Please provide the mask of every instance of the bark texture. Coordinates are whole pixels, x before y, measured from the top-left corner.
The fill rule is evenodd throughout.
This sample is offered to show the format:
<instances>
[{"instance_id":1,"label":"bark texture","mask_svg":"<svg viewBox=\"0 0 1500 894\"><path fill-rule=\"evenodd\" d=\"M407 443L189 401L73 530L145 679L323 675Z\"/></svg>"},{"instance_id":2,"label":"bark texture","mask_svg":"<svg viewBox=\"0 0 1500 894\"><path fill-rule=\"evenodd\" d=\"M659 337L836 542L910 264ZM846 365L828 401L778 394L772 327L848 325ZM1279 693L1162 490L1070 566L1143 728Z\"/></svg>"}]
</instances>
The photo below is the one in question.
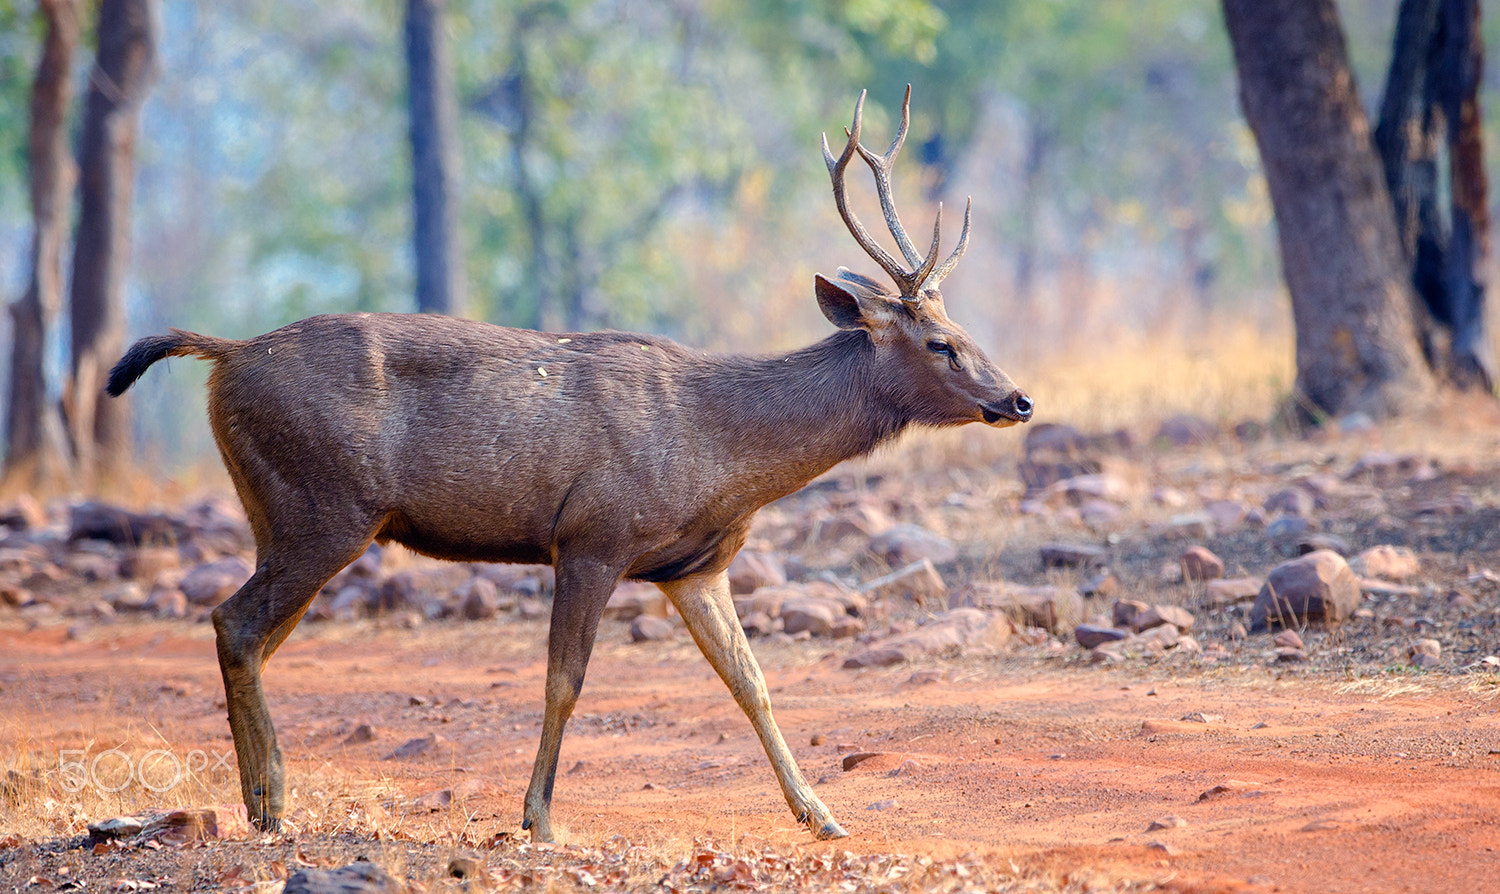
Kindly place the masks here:
<instances>
[{"instance_id":1,"label":"bark texture","mask_svg":"<svg viewBox=\"0 0 1500 894\"><path fill-rule=\"evenodd\" d=\"M1391 202L1347 59L1345 43L1333 0L1222 0L1239 76L1241 104L1256 138L1275 212L1285 277L1291 297L1296 328L1297 390L1304 410L1314 417L1362 412L1381 417L1425 406L1436 385L1419 353L1412 318L1412 294Z\"/></svg>"},{"instance_id":2,"label":"bark texture","mask_svg":"<svg viewBox=\"0 0 1500 894\"><path fill-rule=\"evenodd\" d=\"M459 175L456 128L457 114L451 62L443 18L447 0L407 0L405 34L409 81L409 126L413 165L414 235L417 310L424 313L461 314L464 300L462 254L457 231L457 198Z\"/></svg>"},{"instance_id":3,"label":"bark texture","mask_svg":"<svg viewBox=\"0 0 1500 894\"><path fill-rule=\"evenodd\" d=\"M45 369L45 351L62 305L61 251L65 235L68 201L77 177L67 139L66 119L72 100L71 67L79 38L79 21L76 0L43 0L38 7L46 23L43 49L32 90L28 143L31 203L34 223L31 282L24 296L12 305L13 345L6 432L4 479L30 490L65 484L71 474L71 458L58 409L49 397Z\"/></svg>"},{"instance_id":4,"label":"bark texture","mask_svg":"<svg viewBox=\"0 0 1500 894\"><path fill-rule=\"evenodd\" d=\"M130 448L129 404L122 400L102 400L105 377L124 349L124 283L130 255L130 210L133 191L134 147L140 108L155 75L156 24L153 0L102 0L99 9L97 60L91 74L79 153L81 170L80 213L76 232L71 295L72 329L72 378L67 397L68 425L81 472L90 476L128 459Z\"/></svg>"}]
</instances>

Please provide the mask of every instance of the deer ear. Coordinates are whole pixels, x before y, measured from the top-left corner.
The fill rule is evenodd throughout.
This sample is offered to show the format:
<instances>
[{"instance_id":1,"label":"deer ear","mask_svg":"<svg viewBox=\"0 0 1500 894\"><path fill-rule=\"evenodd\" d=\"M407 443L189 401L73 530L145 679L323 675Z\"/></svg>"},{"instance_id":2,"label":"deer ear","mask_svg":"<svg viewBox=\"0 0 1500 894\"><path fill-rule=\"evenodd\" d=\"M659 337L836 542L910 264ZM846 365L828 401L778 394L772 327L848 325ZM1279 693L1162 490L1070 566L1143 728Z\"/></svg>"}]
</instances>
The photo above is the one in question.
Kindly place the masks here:
<instances>
[{"instance_id":1,"label":"deer ear","mask_svg":"<svg viewBox=\"0 0 1500 894\"><path fill-rule=\"evenodd\" d=\"M840 268L837 278L831 280L820 274L815 275L815 287L818 303L825 317L837 327L846 330L875 328L884 317L883 306L890 300L874 282Z\"/></svg>"}]
</instances>

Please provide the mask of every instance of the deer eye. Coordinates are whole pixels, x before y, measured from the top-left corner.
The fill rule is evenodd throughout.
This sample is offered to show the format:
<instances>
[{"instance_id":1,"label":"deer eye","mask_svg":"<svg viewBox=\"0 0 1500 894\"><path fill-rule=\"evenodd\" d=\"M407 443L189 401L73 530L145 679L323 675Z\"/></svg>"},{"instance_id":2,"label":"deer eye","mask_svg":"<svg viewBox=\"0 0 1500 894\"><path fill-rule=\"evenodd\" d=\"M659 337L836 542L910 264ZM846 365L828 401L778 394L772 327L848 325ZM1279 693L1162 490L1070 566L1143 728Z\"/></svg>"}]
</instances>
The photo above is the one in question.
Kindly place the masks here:
<instances>
[{"instance_id":1,"label":"deer eye","mask_svg":"<svg viewBox=\"0 0 1500 894\"><path fill-rule=\"evenodd\" d=\"M927 348L933 352L946 355L952 358L955 354L953 347L948 343L940 341L931 341L927 343Z\"/></svg>"}]
</instances>

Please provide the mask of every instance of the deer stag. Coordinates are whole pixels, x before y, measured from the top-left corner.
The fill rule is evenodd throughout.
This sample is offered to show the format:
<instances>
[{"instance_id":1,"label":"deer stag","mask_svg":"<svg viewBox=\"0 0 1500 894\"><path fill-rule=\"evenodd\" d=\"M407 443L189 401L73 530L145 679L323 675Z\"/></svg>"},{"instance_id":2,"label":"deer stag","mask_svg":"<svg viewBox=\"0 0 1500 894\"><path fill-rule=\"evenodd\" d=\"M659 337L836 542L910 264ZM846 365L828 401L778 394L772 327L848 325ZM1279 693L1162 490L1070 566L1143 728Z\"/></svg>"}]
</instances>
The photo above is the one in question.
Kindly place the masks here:
<instances>
[{"instance_id":1,"label":"deer stag","mask_svg":"<svg viewBox=\"0 0 1500 894\"><path fill-rule=\"evenodd\" d=\"M909 86L897 137L883 156L860 145L863 92L841 157L824 150L838 210L858 243L894 279L897 291L845 269L814 280L819 306L839 331L811 347L776 356L709 355L658 337L611 332L560 336L429 315L364 314L316 316L247 341L225 340L178 330L137 341L111 372L107 391L117 397L162 357L188 355L215 361L208 383L208 413L218 448L247 512L257 546L255 574L212 614L244 800L257 827L275 830L285 809L283 761L262 689L262 669L327 581L374 542L395 541L428 556L464 561L551 563L557 574L548 645L544 722L521 824L538 840L552 839L550 808L562 734L578 698L603 608L621 578L655 582L675 605L697 644L752 722L794 816L820 839L846 835L804 779L773 718L763 677L736 616L725 574L759 507L795 491L842 460L867 453L912 425L948 426L980 421L1000 428L1029 420L1033 402L947 317L938 285L959 261L969 237L969 213L956 249L939 265L939 224L927 255L919 255L896 217L889 176L909 124ZM856 152L870 165L888 225L910 271L878 246L848 207L844 174Z\"/></svg>"}]
</instances>

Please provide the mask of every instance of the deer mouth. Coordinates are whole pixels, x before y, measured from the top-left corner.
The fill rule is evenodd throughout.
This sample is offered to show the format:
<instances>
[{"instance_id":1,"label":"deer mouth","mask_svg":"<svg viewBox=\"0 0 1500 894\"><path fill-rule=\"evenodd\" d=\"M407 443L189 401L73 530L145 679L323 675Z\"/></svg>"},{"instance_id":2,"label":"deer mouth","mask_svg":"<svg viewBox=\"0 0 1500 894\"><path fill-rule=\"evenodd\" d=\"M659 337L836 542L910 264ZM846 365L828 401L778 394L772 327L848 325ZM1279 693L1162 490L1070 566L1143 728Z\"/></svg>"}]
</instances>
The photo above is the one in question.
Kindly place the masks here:
<instances>
[{"instance_id":1,"label":"deer mouth","mask_svg":"<svg viewBox=\"0 0 1500 894\"><path fill-rule=\"evenodd\" d=\"M1003 401L988 405L980 404L981 416L984 422L990 426L1003 428L1029 421L1033 413L1034 405L1030 398L1019 390Z\"/></svg>"}]
</instances>

